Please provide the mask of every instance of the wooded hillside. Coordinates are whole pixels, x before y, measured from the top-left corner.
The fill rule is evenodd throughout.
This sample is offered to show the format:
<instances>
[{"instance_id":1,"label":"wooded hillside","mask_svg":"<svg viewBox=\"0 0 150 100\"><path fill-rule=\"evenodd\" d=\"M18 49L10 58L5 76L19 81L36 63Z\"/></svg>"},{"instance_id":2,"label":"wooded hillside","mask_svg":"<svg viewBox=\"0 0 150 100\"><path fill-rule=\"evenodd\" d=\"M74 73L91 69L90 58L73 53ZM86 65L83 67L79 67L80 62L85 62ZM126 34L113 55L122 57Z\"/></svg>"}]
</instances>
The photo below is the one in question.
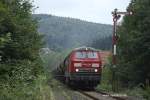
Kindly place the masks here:
<instances>
[{"instance_id":1,"label":"wooded hillside","mask_svg":"<svg viewBox=\"0 0 150 100\"><path fill-rule=\"evenodd\" d=\"M39 29L38 29L40 33L45 35L45 39L47 46L48 47L52 49L57 51L66 49L68 48L72 48L80 46L92 46L93 42L95 42L95 40L99 40L99 39L103 41L103 43L109 41L111 41L111 38L106 38L109 37L110 37L112 33L112 26L110 25L94 23L81 20L77 19L53 16L52 15L40 14L36 14L38 15L33 15L34 18L38 19L39 25ZM108 43L107 48L109 48L111 47L111 43ZM101 43L100 45L102 45Z\"/></svg>"}]
</instances>

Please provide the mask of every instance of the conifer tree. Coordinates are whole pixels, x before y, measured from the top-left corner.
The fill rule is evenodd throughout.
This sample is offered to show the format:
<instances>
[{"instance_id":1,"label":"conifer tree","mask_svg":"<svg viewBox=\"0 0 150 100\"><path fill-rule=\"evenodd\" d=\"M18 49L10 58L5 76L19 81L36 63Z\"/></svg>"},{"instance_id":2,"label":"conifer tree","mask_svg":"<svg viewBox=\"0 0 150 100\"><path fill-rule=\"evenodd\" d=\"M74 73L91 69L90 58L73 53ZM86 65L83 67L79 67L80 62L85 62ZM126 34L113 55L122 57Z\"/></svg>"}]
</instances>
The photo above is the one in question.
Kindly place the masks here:
<instances>
[{"instance_id":1,"label":"conifer tree","mask_svg":"<svg viewBox=\"0 0 150 100\"><path fill-rule=\"evenodd\" d=\"M133 15L131 16L125 16L122 25L119 29L119 33L120 37L118 42L119 48L118 46L119 52L118 50L119 56L118 54L119 59L118 60L119 62L118 69L120 73L120 76L123 82L127 82L135 84L144 83L146 79L150 79L150 60L149 62L150 56L150 27L149 29L150 23L150 1L148 0L132 0L131 3L128 8L129 9L133 11Z\"/></svg>"}]
</instances>

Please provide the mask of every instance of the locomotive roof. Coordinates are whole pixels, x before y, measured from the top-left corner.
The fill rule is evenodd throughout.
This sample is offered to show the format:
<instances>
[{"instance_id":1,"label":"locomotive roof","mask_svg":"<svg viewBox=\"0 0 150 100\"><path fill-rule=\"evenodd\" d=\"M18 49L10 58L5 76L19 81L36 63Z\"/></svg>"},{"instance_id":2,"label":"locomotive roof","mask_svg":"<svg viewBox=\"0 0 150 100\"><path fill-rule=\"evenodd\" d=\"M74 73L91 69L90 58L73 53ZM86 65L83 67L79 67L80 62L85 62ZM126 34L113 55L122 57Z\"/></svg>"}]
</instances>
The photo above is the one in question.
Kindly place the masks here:
<instances>
[{"instance_id":1,"label":"locomotive roof","mask_svg":"<svg viewBox=\"0 0 150 100\"><path fill-rule=\"evenodd\" d=\"M94 51L98 51L98 50L91 47L78 47L80 48L76 48L72 51L84 50L89 50Z\"/></svg>"}]
</instances>

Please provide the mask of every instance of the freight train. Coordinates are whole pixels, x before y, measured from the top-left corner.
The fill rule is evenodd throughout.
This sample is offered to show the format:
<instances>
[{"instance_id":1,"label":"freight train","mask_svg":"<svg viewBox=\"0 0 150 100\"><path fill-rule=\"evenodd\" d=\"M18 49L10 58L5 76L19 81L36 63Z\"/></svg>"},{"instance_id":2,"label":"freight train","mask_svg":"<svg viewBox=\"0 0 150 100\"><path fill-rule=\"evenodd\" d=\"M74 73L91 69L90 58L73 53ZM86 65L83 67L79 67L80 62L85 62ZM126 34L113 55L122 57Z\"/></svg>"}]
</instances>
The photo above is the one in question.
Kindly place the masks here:
<instances>
[{"instance_id":1,"label":"freight train","mask_svg":"<svg viewBox=\"0 0 150 100\"><path fill-rule=\"evenodd\" d=\"M86 86L91 87L95 87L100 83L102 70L102 63L101 56L99 51L93 48L89 47L81 47L73 50L71 52L55 70L55 74L56 74L61 77L61 78L66 84L71 85L77 85L82 87Z\"/></svg>"}]
</instances>

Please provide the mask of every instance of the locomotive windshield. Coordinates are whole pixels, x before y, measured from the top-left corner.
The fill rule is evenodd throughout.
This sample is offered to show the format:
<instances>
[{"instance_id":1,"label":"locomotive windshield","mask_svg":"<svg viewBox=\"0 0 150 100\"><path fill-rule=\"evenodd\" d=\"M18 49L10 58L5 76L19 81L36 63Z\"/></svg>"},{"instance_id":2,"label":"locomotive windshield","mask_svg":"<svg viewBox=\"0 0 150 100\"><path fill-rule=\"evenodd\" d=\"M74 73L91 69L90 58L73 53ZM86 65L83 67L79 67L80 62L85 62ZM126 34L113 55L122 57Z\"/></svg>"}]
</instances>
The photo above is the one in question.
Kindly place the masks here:
<instances>
[{"instance_id":1,"label":"locomotive windshield","mask_svg":"<svg viewBox=\"0 0 150 100\"><path fill-rule=\"evenodd\" d=\"M83 51L79 51L75 53L75 57L78 58L98 58L98 56L97 52L93 52L91 51L87 52Z\"/></svg>"}]
</instances>

